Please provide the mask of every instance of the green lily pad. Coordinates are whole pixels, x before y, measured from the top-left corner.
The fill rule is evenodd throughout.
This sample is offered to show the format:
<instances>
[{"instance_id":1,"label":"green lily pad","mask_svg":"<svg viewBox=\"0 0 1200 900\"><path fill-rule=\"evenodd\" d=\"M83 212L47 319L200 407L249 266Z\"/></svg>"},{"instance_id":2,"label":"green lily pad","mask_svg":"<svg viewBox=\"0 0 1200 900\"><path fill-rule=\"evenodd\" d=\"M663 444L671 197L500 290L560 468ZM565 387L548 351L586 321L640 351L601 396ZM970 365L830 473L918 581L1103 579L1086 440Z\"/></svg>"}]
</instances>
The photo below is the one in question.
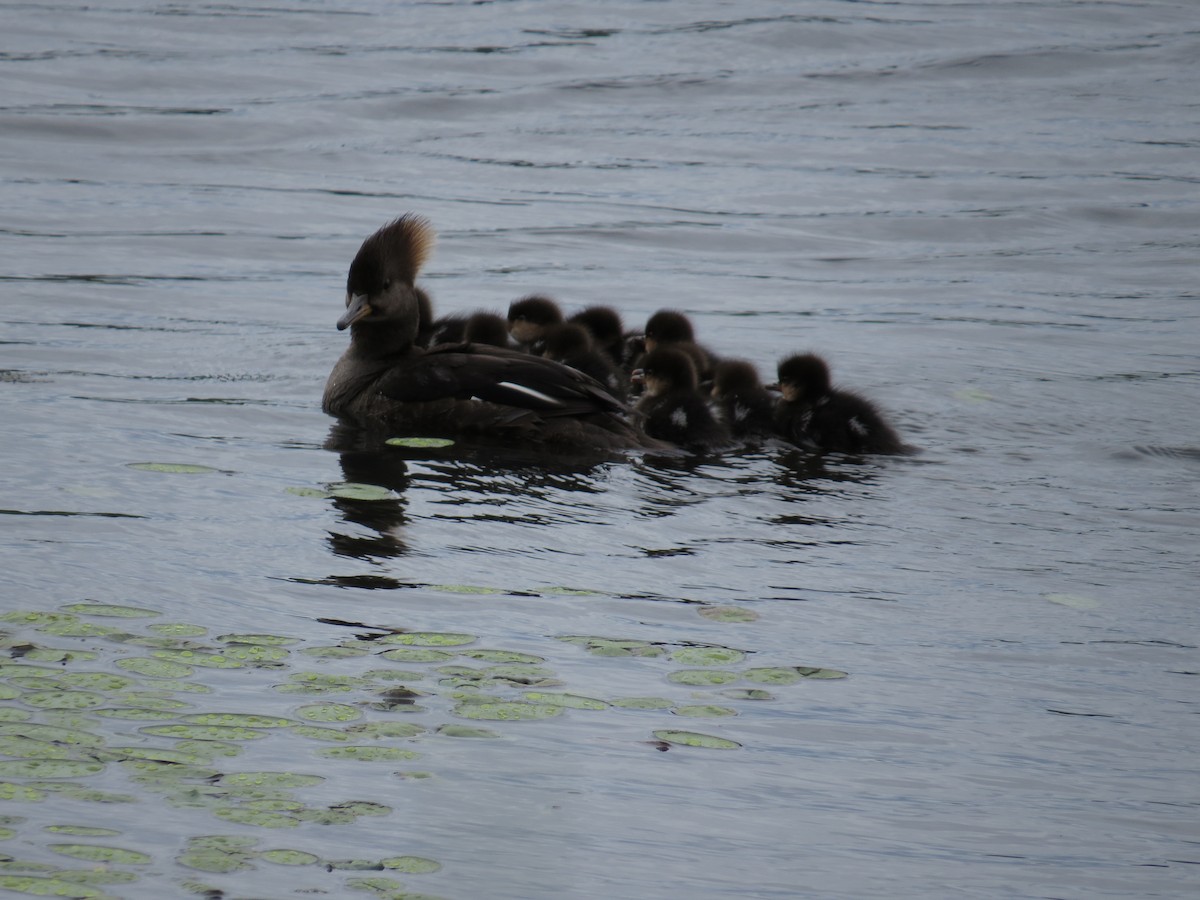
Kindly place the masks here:
<instances>
[{"instance_id":1,"label":"green lily pad","mask_svg":"<svg viewBox=\"0 0 1200 900\"><path fill-rule=\"evenodd\" d=\"M721 670L689 669L671 673L667 676L669 680L675 683L692 686L709 686L725 684L738 679L739 673Z\"/></svg>"},{"instance_id":2,"label":"green lily pad","mask_svg":"<svg viewBox=\"0 0 1200 900\"><path fill-rule=\"evenodd\" d=\"M28 723L24 724L10 723L0 723L0 735L14 735L49 742L87 747L98 747L104 744L103 738L86 731L42 724Z\"/></svg>"},{"instance_id":3,"label":"green lily pad","mask_svg":"<svg viewBox=\"0 0 1200 900\"><path fill-rule=\"evenodd\" d=\"M672 710L673 714L688 717L718 717L733 716L737 714L735 710L728 707L713 705L689 705L676 707Z\"/></svg>"},{"instance_id":4,"label":"green lily pad","mask_svg":"<svg viewBox=\"0 0 1200 900\"><path fill-rule=\"evenodd\" d=\"M422 874L436 872L442 868L441 864L431 859L412 856L400 856L383 859L380 863L384 869L412 874Z\"/></svg>"},{"instance_id":5,"label":"green lily pad","mask_svg":"<svg viewBox=\"0 0 1200 900\"><path fill-rule=\"evenodd\" d=\"M746 654L742 651L721 647L683 647L672 653L670 659L674 662L695 666L718 666L735 664L744 660Z\"/></svg>"},{"instance_id":6,"label":"green lily pad","mask_svg":"<svg viewBox=\"0 0 1200 900\"><path fill-rule=\"evenodd\" d=\"M30 786L8 782L0 782L0 801L15 802L37 802L45 799L45 794L41 791Z\"/></svg>"},{"instance_id":7,"label":"green lily pad","mask_svg":"<svg viewBox=\"0 0 1200 900\"><path fill-rule=\"evenodd\" d=\"M755 621L759 618L759 614L751 610L741 607L711 606L701 606L698 611L699 615L711 621L723 623L746 623Z\"/></svg>"},{"instance_id":8,"label":"green lily pad","mask_svg":"<svg viewBox=\"0 0 1200 900\"><path fill-rule=\"evenodd\" d=\"M477 640L476 636L468 634L454 633L424 632L407 632L387 635L377 643L384 644L396 644L416 646L458 646L472 643Z\"/></svg>"},{"instance_id":9,"label":"green lily pad","mask_svg":"<svg viewBox=\"0 0 1200 900\"><path fill-rule=\"evenodd\" d=\"M504 594L508 592L504 589L493 587L473 585L451 584L444 584L442 585L428 585L429 589L442 592L462 594L476 594L481 595Z\"/></svg>"},{"instance_id":10,"label":"green lily pad","mask_svg":"<svg viewBox=\"0 0 1200 900\"><path fill-rule=\"evenodd\" d=\"M222 785L277 789L292 789L317 785L326 780L321 776L284 772L249 772L224 775L221 780Z\"/></svg>"},{"instance_id":11,"label":"green lily pad","mask_svg":"<svg viewBox=\"0 0 1200 900\"><path fill-rule=\"evenodd\" d=\"M332 742L348 742L353 739L351 735L337 729L316 726L298 725L293 727L290 733L297 736L314 740Z\"/></svg>"},{"instance_id":12,"label":"green lily pad","mask_svg":"<svg viewBox=\"0 0 1200 900\"><path fill-rule=\"evenodd\" d=\"M116 836L120 834L118 830L100 827L96 827L77 825L51 825L44 826L44 830L54 833L95 837Z\"/></svg>"},{"instance_id":13,"label":"green lily pad","mask_svg":"<svg viewBox=\"0 0 1200 900\"><path fill-rule=\"evenodd\" d=\"M106 718L135 721L171 721L177 718L175 713L163 710L148 709L139 707L110 707L93 710L95 715Z\"/></svg>"},{"instance_id":14,"label":"green lily pad","mask_svg":"<svg viewBox=\"0 0 1200 900\"><path fill-rule=\"evenodd\" d=\"M291 720L283 717L241 713L208 713L187 715L182 717L185 722L202 725L231 726L239 726L251 728L277 728L288 727L296 723Z\"/></svg>"},{"instance_id":15,"label":"green lily pad","mask_svg":"<svg viewBox=\"0 0 1200 900\"><path fill-rule=\"evenodd\" d=\"M583 636L558 636L558 640L583 646L588 652L598 656L609 657L655 657L665 654L666 649L647 641Z\"/></svg>"},{"instance_id":16,"label":"green lily pad","mask_svg":"<svg viewBox=\"0 0 1200 900\"><path fill-rule=\"evenodd\" d=\"M301 706L296 712L299 717L311 722L347 722L354 721L362 717L362 711L356 707L343 704L329 703Z\"/></svg>"},{"instance_id":17,"label":"green lily pad","mask_svg":"<svg viewBox=\"0 0 1200 900\"><path fill-rule=\"evenodd\" d=\"M209 629L202 626L182 623L157 623L147 626L148 630L163 636L180 638L199 637L205 635Z\"/></svg>"},{"instance_id":18,"label":"green lily pad","mask_svg":"<svg viewBox=\"0 0 1200 900\"><path fill-rule=\"evenodd\" d=\"M152 862L152 857L142 852L116 847L86 844L52 844L48 847L51 851L64 855L93 862L126 865L145 865Z\"/></svg>"},{"instance_id":19,"label":"green lily pad","mask_svg":"<svg viewBox=\"0 0 1200 900\"><path fill-rule=\"evenodd\" d=\"M71 748L54 744L17 735L2 735L0 739L0 755L12 757L42 759L58 759L69 758L73 752Z\"/></svg>"},{"instance_id":20,"label":"green lily pad","mask_svg":"<svg viewBox=\"0 0 1200 900\"><path fill-rule=\"evenodd\" d=\"M101 694L78 690L49 690L25 694L22 699L25 704L42 709L86 709L104 704L108 700Z\"/></svg>"},{"instance_id":21,"label":"green lily pad","mask_svg":"<svg viewBox=\"0 0 1200 900\"><path fill-rule=\"evenodd\" d=\"M335 646L321 646L304 648L298 651L306 655L318 658L355 658L367 655L370 651L366 647L337 645Z\"/></svg>"},{"instance_id":22,"label":"green lily pad","mask_svg":"<svg viewBox=\"0 0 1200 900\"><path fill-rule=\"evenodd\" d=\"M739 688L730 688L720 692L722 696L728 697L732 699L759 701L767 701L775 699L773 695L769 692L761 689Z\"/></svg>"},{"instance_id":23,"label":"green lily pad","mask_svg":"<svg viewBox=\"0 0 1200 900\"><path fill-rule=\"evenodd\" d=\"M437 734L449 737L462 738L473 738L494 739L502 737L499 734L489 729L450 724L440 726L437 730Z\"/></svg>"},{"instance_id":24,"label":"green lily pad","mask_svg":"<svg viewBox=\"0 0 1200 900\"><path fill-rule=\"evenodd\" d=\"M455 442L451 439L427 437L397 437L385 440L386 445L410 448L423 449L437 449L452 446Z\"/></svg>"},{"instance_id":25,"label":"green lily pad","mask_svg":"<svg viewBox=\"0 0 1200 900\"><path fill-rule=\"evenodd\" d=\"M653 733L655 738L668 743L692 747L710 749L739 749L741 745L737 742L705 734L687 731L660 730Z\"/></svg>"},{"instance_id":26,"label":"green lily pad","mask_svg":"<svg viewBox=\"0 0 1200 900\"><path fill-rule=\"evenodd\" d=\"M108 691L123 690L135 684L135 680L122 676L101 672L80 672L66 672L58 679L61 683L81 689L95 691Z\"/></svg>"},{"instance_id":27,"label":"green lily pad","mask_svg":"<svg viewBox=\"0 0 1200 900\"><path fill-rule=\"evenodd\" d=\"M241 741L252 740L267 737L267 732L239 726L211 726L179 724L150 726L140 729L141 733L164 737L193 740L232 741Z\"/></svg>"},{"instance_id":28,"label":"green lily pad","mask_svg":"<svg viewBox=\"0 0 1200 900\"><path fill-rule=\"evenodd\" d=\"M453 659L453 654L427 647L396 647L377 654L381 657L400 662L439 662Z\"/></svg>"},{"instance_id":29,"label":"green lily pad","mask_svg":"<svg viewBox=\"0 0 1200 900\"><path fill-rule=\"evenodd\" d=\"M218 470L207 466L191 464L150 462L128 463L129 468L138 470L172 474L207 474L217 472Z\"/></svg>"},{"instance_id":30,"label":"green lily pad","mask_svg":"<svg viewBox=\"0 0 1200 900\"><path fill-rule=\"evenodd\" d=\"M342 499L364 501L375 501L396 499L396 495L389 489L381 486L351 482L332 483L328 487L329 495L335 498Z\"/></svg>"},{"instance_id":31,"label":"green lily pad","mask_svg":"<svg viewBox=\"0 0 1200 900\"><path fill-rule=\"evenodd\" d=\"M847 673L842 671L822 668L799 666L789 667L768 667L747 669L741 673L744 679L750 681L758 683L783 685L795 683L805 679L839 679L847 677Z\"/></svg>"},{"instance_id":32,"label":"green lily pad","mask_svg":"<svg viewBox=\"0 0 1200 900\"><path fill-rule=\"evenodd\" d=\"M1052 603L1074 609L1081 610L1088 610L1097 608L1100 604L1095 598L1079 595L1060 593L1048 593L1043 595L1046 600Z\"/></svg>"},{"instance_id":33,"label":"green lily pad","mask_svg":"<svg viewBox=\"0 0 1200 900\"><path fill-rule=\"evenodd\" d=\"M66 611L82 615L124 618L156 617L162 614L157 611L143 608L119 605L96 603L77 603L62 607Z\"/></svg>"},{"instance_id":34,"label":"green lily pad","mask_svg":"<svg viewBox=\"0 0 1200 900\"><path fill-rule=\"evenodd\" d=\"M576 709L597 710L606 709L610 705L605 701L593 698L567 693L531 692L525 692L525 699L537 703L546 703Z\"/></svg>"},{"instance_id":35,"label":"green lily pad","mask_svg":"<svg viewBox=\"0 0 1200 900\"><path fill-rule=\"evenodd\" d=\"M674 706L674 701L666 698L658 697L633 697L631 698L623 698L612 701L612 706L620 708L635 709L668 709Z\"/></svg>"},{"instance_id":36,"label":"green lily pad","mask_svg":"<svg viewBox=\"0 0 1200 900\"><path fill-rule=\"evenodd\" d=\"M243 661L227 656L184 649L162 649L153 651L152 657L185 665L198 666L206 668L219 668L230 669L243 667Z\"/></svg>"},{"instance_id":37,"label":"green lily pad","mask_svg":"<svg viewBox=\"0 0 1200 900\"><path fill-rule=\"evenodd\" d=\"M512 651L485 649L459 650L461 656L481 661L502 664L521 664L536 665L546 662L544 658L531 654Z\"/></svg>"},{"instance_id":38,"label":"green lily pad","mask_svg":"<svg viewBox=\"0 0 1200 900\"><path fill-rule=\"evenodd\" d=\"M99 888L72 882L60 877L48 877L12 874L0 874L0 889L6 889L25 894L40 896L71 898L76 900L112 900L112 895L106 893Z\"/></svg>"},{"instance_id":39,"label":"green lily pad","mask_svg":"<svg viewBox=\"0 0 1200 900\"><path fill-rule=\"evenodd\" d=\"M115 661L113 665L123 670L149 678L185 678L195 671L192 667L172 660L162 659L151 659L147 656L124 656L126 657Z\"/></svg>"},{"instance_id":40,"label":"green lily pad","mask_svg":"<svg viewBox=\"0 0 1200 900\"><path fill-rule=\"evenodd\" d=\"M460 703L454 710L454 714L467 719L509 721L543 719L561 715L565 708L555 704L487 700L482 702L474 702Z\"/></svg>"},{"instance_id":41,"label":"green lily pad","mask_svg":"<svg viewBox=\"0 0 1200 900\"><path fill-rule=\"evenodd\" d=\"M291 849L276 849L260 852L259 857L268 862L280 865L295 866L313 865L320 862L320 858L310 853L303 851Z\"/></svg>"},{"instance_id":42,"label":"green lily pad","mask_svg":"<svg viewBox=\"0 0 1200 900\"><path fill-rule=\"evenodd\" d=\"M413 723L395 722L373 722L347 727L347 733L364 737L381 739L390 738L412 738L425 733L426 729L419 725Z\"/></svg>"},{"instance_id":43,"label":"green lily pad","mask_svg":"<svg viewBox=\"0 0 1200 900\"><path fill-rule=\"evenodd\" d=\"M224 820L236 823L266 828L290 828L300 826L300 819L288 814L263 810L249 809L242 806L235 807L219 807L212 810L214 814Z\"/></svg>"},{"instance_id":44,"label":"green lily pad","mask_svg":"<svg viewBox=\"0 0 1200 900\"><path fill-rule=\"evenodd\" d=\"M332 759L347 759L370 762L381 761L404 761L417 758L421 755L416 752L393 747L374 745L348 745L327 747L317 751L317 755Z\"/></svg>"},{"instance_id":45,"label":"green lily pad","mask_svg":"<svg viewBox=\"0 0 1200 900\"><path fill-rule=\"evenodd\" d=\"M105 766L102 762L59 759L10 759L0 761L0 778L77 778L95 774L103 770Z\"/></svg>"}]
</instances>

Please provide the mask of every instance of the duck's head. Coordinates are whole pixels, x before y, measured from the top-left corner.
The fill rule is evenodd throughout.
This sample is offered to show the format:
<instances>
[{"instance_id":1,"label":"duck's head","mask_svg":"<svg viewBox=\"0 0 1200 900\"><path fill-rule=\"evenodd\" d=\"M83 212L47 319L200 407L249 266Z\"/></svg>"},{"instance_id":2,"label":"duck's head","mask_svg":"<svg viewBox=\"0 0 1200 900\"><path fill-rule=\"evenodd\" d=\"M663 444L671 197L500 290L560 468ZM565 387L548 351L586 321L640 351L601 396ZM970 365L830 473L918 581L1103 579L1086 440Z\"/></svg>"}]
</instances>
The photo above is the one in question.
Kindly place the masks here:
<instances>
[{"instance_id":1,"label":"duck's head","mask_svg":"<svg viewBox=\"0 0 1200 900\"><path fill-rule=\"evenodd\" d=\"M642 359L639 369L633 373L633 380L644 385L644 394L650 398L675 390L696 390L698 382L696 370L690 357L684 352L668 347L661 347L647 353Z\"/></svg>"},{"instance_id":2,"label":"duck's head","mask_svg":"<svg viewBox=\"0 0 1200 900\"><path fill-rule=\"evenodd\" d=\"M756 368L750 363L743 360L726 360L717 364L713 370L711 394L715 400L763 389Z\"/></svg>"},{"instance_id":3,"label":"duck's head","mask_svg":"<svg viewBox=\"0 0 1200 900\"><path fill-rule=\"evenodd\" d=\"M515 341L522 344L530 344L540 340L546 328L563 322L563 316L560 308L554 300L542 295L530 295L511 302L507 316L509 332Z\"/></svg>"},{"instance_id":4,"label":"duck's head","mask_svg":"<svg viewBox=\"0 0 1200 900\"><path fill-rule=\"evenodd\" d=\"M659 310L647 320L644 336L646 351L652 351L659 346L675 343L694 343L694 332L691 322L683 313L673 310Z\"/></svg>"},{"instance_id":5,"label":"duck's head","mask_svg":"<svg viewBox=\"0 0 1200 900\"><path fill-rule=\"evenodd\" d=\"M385 324L403 330L411 326L411 338L415 338L422 315L422 293L415 285L416 276L432 250L436 235L431 223L423 217L409 213L384 226L364 241L350 267L347 283L346 310L337 323L339 331L351 326L356 329ZM429 298L423 297L427 307Z\"/></svg>"},{"instance_id":6,"label":"duck's head","mask_svg":"<svg viewBox=\"0 0 1200 900\"><path fill-rule=\"evenodd\" d=\"M784 402L813 402L829 393L831 388L829 367L821 357L814 354L796 354L783 359L778 365L778 387Z\"/></svg>"}]
</instances>

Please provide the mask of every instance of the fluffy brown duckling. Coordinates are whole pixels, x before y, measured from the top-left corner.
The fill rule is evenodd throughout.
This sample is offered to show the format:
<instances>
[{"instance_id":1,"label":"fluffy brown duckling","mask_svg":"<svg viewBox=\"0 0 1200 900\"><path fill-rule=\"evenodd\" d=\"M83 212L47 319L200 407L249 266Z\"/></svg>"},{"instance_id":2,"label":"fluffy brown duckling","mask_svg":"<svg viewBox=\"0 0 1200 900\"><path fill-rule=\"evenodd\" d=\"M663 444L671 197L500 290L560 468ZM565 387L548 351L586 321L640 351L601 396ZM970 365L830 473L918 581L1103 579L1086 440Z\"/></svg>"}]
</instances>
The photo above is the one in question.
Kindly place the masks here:
<instances>
[{"instance_id":1,"label":"fluffy brown duckling","mask_svg":"<svg viewBox=\"0 0 1200 900\"><path fill-rule=\"evenodd\" d=\"M909 451L872 402L853 392L832 387L829 368L824 359L814 354L796 354L783 359L778 366L780 400L775 409L775 426L778 434L791 442L824 452L897 454Z\"/></svg>"},{"instance_id":2,"label":"fluffy brown duckling","mask_svg":"<svg viewBox=\"0 0 1200 900\"><path fill-rule=\"evenodd\" d=\"M530 295L511 302L507 316L509 334L519 347L533 353L540 353L544 331L550 326L563 323L564 319L561 309L554 300L543 295Z\"/></svg>"},{"instance_id":3,"label":"fluffy brown duckling","mask_svg":"<svg viewBox=\"0 0 1200 900\"><path fill-rule=\"evenodd\" d=\"M643 427L649 435L696 452L712 451L729 444L729 431L715 418L699 389L696 371L690 357L680 350L670 347L661 347L645 354L633 378L643 383L643 394L635 407L643 416Z\"/></svg>"},{"instance_id":4,"label":"fluffy brown duckling","mask_svg":"<svg viewBox=\"0 0 1200 900\"><path fill-rule=\"evenodd\" d=\"M591 336L594 349L607 355L614 366L620 367L625 361L625 328L619 313L611 306L593 305L568 316L567 323L582 326Z\"/></svg>"},{"instance_id":5,"label":"fluffy brown duckling","mask_svg":"<svg viewBox=\"0 0 1200 900\"><path fill-rule=\"evenodd\" d=\"M610 360L608 356L594 349L591 336L582 326L568 322L547 327L543 333L542 355L572 367L594 378L606 387L613 395L623 399L628 396L628 384L623 374Z\"/></svg>"},{"instance_id":6,"label":"fluffy brown duckling","mask_svg":"<svg viewBox=\"0 0 1200 900\"><path fill-rule=\"evenodd\" d=\"M646 353L651 352L657 348L670 346L687 354L692 360L701 383L711 380L712 370L717 358L711 351L696 342L692 323L686 315L675 310L664 309L656 312L647 320L643 340Z\"/></svg>"},{"instance_id":7,"label":"fluffy brown duckling","mask_svg":"<svg viewBox=\"0 0 1200 900\"><path fill-rule=\"evenodd\" d=\"M714 367L711 394L719 418L736 438L757 439L771 436L775 433L774 420L774 409L776 398L762 385L755 367L749 362L742 360L723 360Z\"/></svg>"},{"instance_id":8,"label":"fluffy brown duckling","mask_svg":"<svg viewBox=\"0 0 1200 900\"><path fill-rule=\"evenodd\" d=\"M346 309L337 325L351 332L350 345L332 369L321 404L326 412L356 426L398 434L440 436L468 434L587 450L660 448L664 445L647 437L629 418L629 409L592 378L552 360L480 344L451 344L425 349L415 345L421 314L421 302L415 280L435 241L434 229L426 219L410 213L386 225L365 240L351 264L347 280Z\"/></svg>"}]
</instances>

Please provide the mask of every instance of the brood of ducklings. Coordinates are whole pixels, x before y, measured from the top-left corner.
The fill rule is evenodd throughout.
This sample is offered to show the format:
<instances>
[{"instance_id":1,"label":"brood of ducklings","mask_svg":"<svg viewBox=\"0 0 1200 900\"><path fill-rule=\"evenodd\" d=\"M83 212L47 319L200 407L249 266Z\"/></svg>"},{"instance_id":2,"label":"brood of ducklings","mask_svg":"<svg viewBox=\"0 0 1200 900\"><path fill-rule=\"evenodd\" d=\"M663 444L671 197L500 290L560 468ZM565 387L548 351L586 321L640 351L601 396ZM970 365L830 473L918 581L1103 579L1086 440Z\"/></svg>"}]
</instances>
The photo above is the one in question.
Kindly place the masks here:
<instances>
[{"instance_id":1,"label":"brood of ducklings","mask_svg":"<svg viewBox=\"0 0 1200 900\"><path fill-rule=\"evenodd\" d=\"M564 320L561 309L554 300L543 295L529 295L511 303L507 314L508 330L513 340L523 349L533 352L540 352L540 346L545 329L553 325L561 324Z\"/></svg>"},{"instance_id":2,"label":"brood of ducklings","mask_svg":"<svg viewBox=\"0 0 1200 900\"><path fill-rule=\"evenodd\" d=\"M827 362L815 354L797 354L783 359L778 366L780 400L775 409L775 425L778 434L798 445L828 452L898 454L908 450L874 404L854 392L832 388Z\"/></svg>"},{"instance_id":3,"label":"brood of ducklings","mask_svg":"<svg viewBox=\"0 0 1200 900\"><path fill-rule=\"evenodd\" d=\"M581 371L603 384L613 395L623 399L628 396L628 386L622 373L614 366L606 355L594 350L590 335L582 326L570 323L548 326L543 333L542 355Z\"/></svg>"},{"instance_id":4,"label":"brood of ducklings","mask_svg":"<svg viewBox=\"0 0 1200 900\"><path fill-rule=\"evenodd\" d=\"M463 331L463 341L485 344L497 347L507 348L509 344L508 324L505 318L495 313L485 312L476 312L467 318Z\"/></svg>"},{"instance_id":5,"label":"brood of ducklings","mask_svg":"<svg viewBox=\"0 0 1200 900\"><path fill-rule=\"evenodd\" d=\"M591 336L594 349L607 355L614 366L620 367L625 362L625 329L619 313L610 306L593 305L573 314L567 319L568 323L582 326Z\"/></svg>"},{"instance_id":6,"label":"brood of ducklings","mask_svg":"<svg viewBox=\"0 0 1200 900\"><path fill-rule=\"evenodd\" d=\"M324 411L352 424L399 434L434 435L472 434L588 450L660 448L664 445L647 437L627 416L629 409L593 379L552 360L479 344L453 344L424 349L416 345L422 302L415 280L434 244L435 232L426 219L409 213L383 227L363 242L348 272L345 312L336 325L351 332L350 346L336 363L327 381L322 404Z\"/></svg>"},{"instance_id":7,"label":"brood of ducklings","mask_svg":"<svg viewBox=\"0 0 1200 900\"><path fill-rule=\"evenodd\" d=\"M711 393L719 418L736 438L763 438L774 435L774 409L776 398L763 386L753 365L745 360L725 360L714 366Z\"/></svg>"},{"instance_id":8,"label":"brood of ducklings","mask_svg":"<svg viewBox=\"0 0 1200 900\"><path fill-rule=\"evenodd\" d=\"M643 427L650 436L699 452L714 450L729 443L729 432L715 418L699 389L695 368L689 356L673 347L661 347L645 354L634 377L642 382L645 391L635 407L644 416Z\"/></svg>"},{"instance_id":9,"label":"brood of ducklings","mask_svg":"<svg viewBox=\"0 0 1200 900\"><path fill-rule=\"evenodd\" d=\"M685 353L691 358L700 381L705 382L711 380L712 370L717 358L709 349L696 343L692 324L686 315L674 310L659 310L647 320L643 339L645 351L649 353L658 348L670 346Z\"/></svg>"}]
</instances>

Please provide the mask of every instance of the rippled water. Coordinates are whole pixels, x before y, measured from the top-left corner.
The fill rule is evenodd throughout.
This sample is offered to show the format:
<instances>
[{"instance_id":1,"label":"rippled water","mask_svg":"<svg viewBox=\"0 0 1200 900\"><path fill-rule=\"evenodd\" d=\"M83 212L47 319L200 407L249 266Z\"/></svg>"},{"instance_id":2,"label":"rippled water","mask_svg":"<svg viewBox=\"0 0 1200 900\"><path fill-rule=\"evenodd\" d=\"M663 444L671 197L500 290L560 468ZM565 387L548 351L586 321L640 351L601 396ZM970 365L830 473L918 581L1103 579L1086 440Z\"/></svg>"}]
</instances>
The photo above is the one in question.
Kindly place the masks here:
<instances>
[{"instance_id":1,"label":"rippled water","mask_svg":"<svg viewBox=\"0 0 1200 900\"><path fill-rule=\"evenodd\" d=\"M346 3L7 5L0 45L0 153L5 213L0 230L0 398L6 419L0 544L6 609L47 610L86 599L157 609L167 621L336 642L346 630L321 619L474 635L484 644L542 656L570 691L603 698L650 695L732 707L737 716L686 721L668 711L575 711L541 722L498 722L502 740L442 744L421 763L436 778L416 789L385 766L317 761L306 742L273 738L227 766L322 771L341 794L379 798L397 812L342 829L308 825L264 839L334 858L413 851L444 866L408 887L444 897L1191 896L1200 882L1195 713L1200 458L1195 267L1200 236L1195 85L1200 19L1192 2L905 2ZM705 342L770 370L787 351L821 350L841 381L874 397L921 453L911 458L817 459L778 447L689 462L637 458L587 468L500 457L482 450L334 453L318 398L346 336L335 331L348 263L366 234L409 209L430 217L441 238L424 280L442 311L496 308L536 290L570 307L613 302L636 324L661 306L687 310ZM555 637L588 635L740 648L756 666L826 666L850 677L781 687L768 702L740 702L676 684L662 660L598 657ZM187 835L265 832L146 800L126 825L157 862L118 896L174 896L194 874L173 861ZM62 801L24 805L0 854L54 862L39 827L63 820L100 824L112 810ZM339 872L305 871L293 883L265 866L203 880L237 896L289 896L308 887L343 893ZM216 681L219 708L291 716L294 700L236 680ZM386 485L396 497L373 503L296 495L343 479ZM653 731L675 726L721 736L742 749L655 748ZM130 468L136 462L201 464L218 471L192 476ZM740 625L697 615L714 604L758 614Z\"/></svg>"}]
</instances>

